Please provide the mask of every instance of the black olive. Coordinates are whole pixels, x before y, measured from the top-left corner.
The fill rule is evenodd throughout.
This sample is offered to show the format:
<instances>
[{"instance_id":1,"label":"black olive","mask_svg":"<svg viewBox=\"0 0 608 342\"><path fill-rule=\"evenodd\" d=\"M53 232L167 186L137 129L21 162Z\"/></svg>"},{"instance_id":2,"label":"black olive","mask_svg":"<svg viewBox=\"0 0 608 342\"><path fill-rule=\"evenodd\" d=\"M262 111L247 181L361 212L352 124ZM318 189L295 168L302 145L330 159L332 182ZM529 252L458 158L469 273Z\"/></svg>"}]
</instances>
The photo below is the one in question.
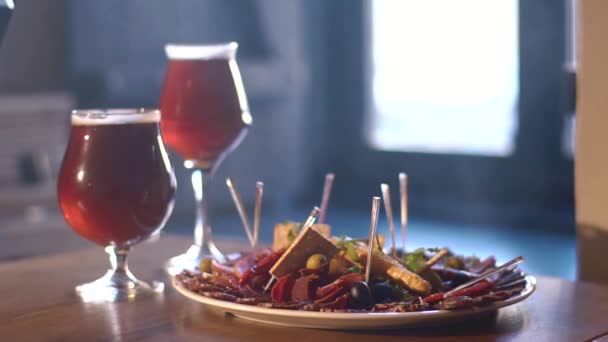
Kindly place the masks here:
<instances>
[{"instance_id":1,"label":"black olive","mask_svg":"<svg viewBox=\"0 0 608 342\"><path fill-rule=\"evenodd\" d=\"M451 278L450 285L453 289L454 288L458 286L463 284L471 279L470 277L462 273L456 273L452 279Z\"/></svg>"},{"instance_id":2,"label":"black olive","mask_svg":"<svg viewBox=\"0 0 608 342\"><path fill-rule=\"evenodd\" d=\"M368 309L374 305L373 298L370 289L366 283L362 281L359 281L352 284L349 290L349 302L352 307L356 309Z\"/></svg>"},{"instance_id":3,"label":"black olive","mask_svg":"<svg viewBox=\"0 0 608 342\"><path fill-rule=\"evenodd\" d=\"M393 292L393 288L388 284L385 282L379 282L381 283L376 283L371 286L371 292L373 297L376 302L384 302L388 301L392 299Z\"/></svg>"}]
</instances>

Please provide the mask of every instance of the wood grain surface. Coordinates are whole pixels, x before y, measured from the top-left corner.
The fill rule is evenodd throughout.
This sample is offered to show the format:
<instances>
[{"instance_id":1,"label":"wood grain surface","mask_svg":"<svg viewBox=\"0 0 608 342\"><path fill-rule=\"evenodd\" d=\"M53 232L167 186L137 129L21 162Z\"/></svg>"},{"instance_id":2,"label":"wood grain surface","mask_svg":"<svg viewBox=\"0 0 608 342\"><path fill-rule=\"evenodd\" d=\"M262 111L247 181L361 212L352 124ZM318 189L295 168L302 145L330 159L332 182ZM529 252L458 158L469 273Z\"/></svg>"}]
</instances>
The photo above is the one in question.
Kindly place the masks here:
<instances>
[{"instance_id":1,"label":"wood grain surface","mask_svg":"<svg viewBox=\"0 0 608 342\"><path fill-rule=\"evenodd\" d=\"M388 341L437 341L584 341L608 332L608 287L581 282L575 283L554 278L538 277L538 290L531 297L522 303L464 323L438 328L351 332L288 328L255 323L217 313L183 297L171 288L161 266L166 259L184 250L191 241L185 237L163 236L157 240L136 247L130 259L131 269L142 280L164 280L168 287L163 295L144 298L131 302L101 304L79 302L73 291L75 285L92 280L102 275L108 266L107 259L101 248L90 245L46 255L24 258L20 260L0 262L0 341L126 341L139 340L162 341L266 341L368 341L378 338ZM222 245L227 251L246 247L245 241L224 241ZM0 247L11 246L11 236L4 235ZM22 255L26 254L27 248L23 246Z\"/></svg>"}]
</instances>

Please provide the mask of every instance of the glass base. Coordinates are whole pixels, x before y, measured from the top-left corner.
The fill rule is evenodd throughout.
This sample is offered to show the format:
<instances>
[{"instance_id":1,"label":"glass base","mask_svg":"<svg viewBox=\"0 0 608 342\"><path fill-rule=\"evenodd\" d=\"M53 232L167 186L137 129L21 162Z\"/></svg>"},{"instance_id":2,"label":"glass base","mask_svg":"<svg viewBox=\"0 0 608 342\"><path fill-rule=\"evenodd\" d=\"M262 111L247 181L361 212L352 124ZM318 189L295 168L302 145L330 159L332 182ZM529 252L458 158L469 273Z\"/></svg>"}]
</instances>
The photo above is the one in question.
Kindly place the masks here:
<instances>
[{"instance_id":1,"label":"glass base","mask_svg":"<svg viewBox=\"0 0 608 342\"><path fill-rule=\"evenodd\" d=\"M195 244L193 244L185 253L174 257L168 260L165 265L165 270L170 276L174 276L180 273L184 270L188 270L192 271L197 270L202 260L206 258L212 258L223 262L225 259L224 255L216 248L214 244L210 244L211 249L205 248Z\"/></svg>"},{"instance_id":2,"label":"glass base","mask_svg":"<svg viewBox=\"0 0 608 342\"><path fill-rule=\"evenodd\" d=\"M163 293L164 289L164 283L155 281L150 284L140 281L133 277L131 273L119 273L109 270L103 277L92 282L80 285L76 287L76 292L83 302L107 302L130 301L140 297Z\"/></svg>"}]
</instances>

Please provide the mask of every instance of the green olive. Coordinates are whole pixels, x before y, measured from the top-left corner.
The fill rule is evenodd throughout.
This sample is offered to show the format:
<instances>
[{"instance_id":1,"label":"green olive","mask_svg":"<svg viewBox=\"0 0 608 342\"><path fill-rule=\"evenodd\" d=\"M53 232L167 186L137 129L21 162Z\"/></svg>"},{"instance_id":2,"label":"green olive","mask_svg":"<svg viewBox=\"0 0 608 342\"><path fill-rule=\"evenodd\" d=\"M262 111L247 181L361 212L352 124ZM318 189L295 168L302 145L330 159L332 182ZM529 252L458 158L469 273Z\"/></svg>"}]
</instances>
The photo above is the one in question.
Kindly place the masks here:
<instances>
[{"instance_id":1,"label":"green olive","mask_svg":"<svg viewBox=\"0 0 608 342\"><path fill-rule=\"evenodd\" d=\"M454 256L450 256L445 259L445 265L448 267L460 270L464 269L465 267L463 260L461 258Z\"/></svg>"},{"instance_id":2,"label":"green olive","mask_svg":"<svg viewBox=\"0 0 608 342\"><path fill-rule=\"evenodd\" d=\"M344 264L341 260L336 258L332 258L329 262L329 266L328 273L331 274L340 274L344 272L345 268L346 268Z\"/></svg>"},{"instance_id":3,"label":"green olive","mask_svg":"<svg viewBox=\"0 0 608 342\"><path fill-rule=\"evenodd\" d=\"M204 258L201 262L199 266L199 269L201 272L210 273L212 272L212 258Z\"/></svg>"},{"instance_id":4,"label":"green olive","mask_svg":"<svg viewBox=\"0 0 608 342\"><path fill-rule=\"evenodd\" d=\"M310 256L307 260L306 264L306 268L310 270L316 270L320 269L323 265L327 264L327 259L324 255L320 254L315 254Z\"/></svg>"}]
</instances>

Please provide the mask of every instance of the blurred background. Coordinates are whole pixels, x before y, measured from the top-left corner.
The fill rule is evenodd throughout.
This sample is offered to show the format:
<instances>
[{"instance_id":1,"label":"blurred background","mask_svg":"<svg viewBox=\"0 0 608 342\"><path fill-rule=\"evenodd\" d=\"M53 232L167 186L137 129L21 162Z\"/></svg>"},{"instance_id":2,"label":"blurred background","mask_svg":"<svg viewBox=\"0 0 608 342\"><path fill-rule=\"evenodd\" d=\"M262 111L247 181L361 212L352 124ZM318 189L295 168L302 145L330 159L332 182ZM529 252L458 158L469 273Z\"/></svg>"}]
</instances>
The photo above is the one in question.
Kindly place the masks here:
<instances>
[{"instance_id":1,"label":"blurred background","mask_svg":"<svg viewBox=\"0 0 608 342\"><path fill-rule=\"evenodd\" d=\"M392 185L394 212L398 213L398 172L408 173L410 214L408 248L446 246L461 254L496 255L502 262L521 254L527 256L527 271L572 279L576 277L573 158L575 41L572 28L576 10L569 1L401 0L254 0L159 0L53 1L19 0L0 52L0 235L13 231L27 231L22 242L48 238L50 250L56 229L68 229L58 210L55 197L55 180L69 132L69 112L76 107L157 107L166 64L163 46L168 43L211 43L239 41L238 59L255 123L245 139L220 167L212 188L212 224L216 235L246 239L224 182L226 176L234 177L252 215L255 180L263 180L265 188L261 238L269 243L274 223L288 219L303 221L314 204L319 204L325 172L335 172L336 178L327 218L335 234L367 235L372 195L379 195L381 181ZM165 233L191 235L194 217L189 174L176 154L171 155L178 182L177 203ZM380 232L388 233L384 211L380 219ZM71 233L74 247L82 245L83 239Z\"/></svg>"}]
</instances>

